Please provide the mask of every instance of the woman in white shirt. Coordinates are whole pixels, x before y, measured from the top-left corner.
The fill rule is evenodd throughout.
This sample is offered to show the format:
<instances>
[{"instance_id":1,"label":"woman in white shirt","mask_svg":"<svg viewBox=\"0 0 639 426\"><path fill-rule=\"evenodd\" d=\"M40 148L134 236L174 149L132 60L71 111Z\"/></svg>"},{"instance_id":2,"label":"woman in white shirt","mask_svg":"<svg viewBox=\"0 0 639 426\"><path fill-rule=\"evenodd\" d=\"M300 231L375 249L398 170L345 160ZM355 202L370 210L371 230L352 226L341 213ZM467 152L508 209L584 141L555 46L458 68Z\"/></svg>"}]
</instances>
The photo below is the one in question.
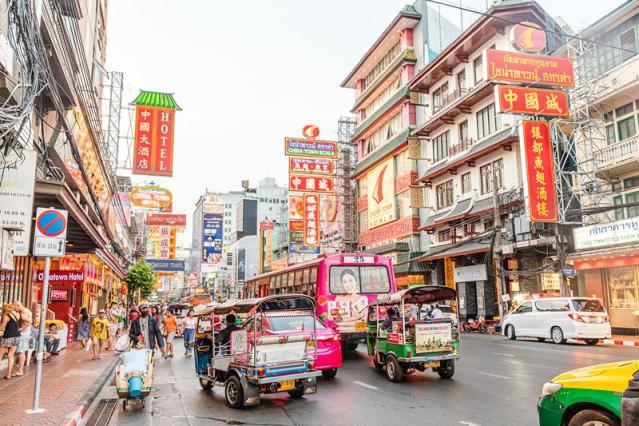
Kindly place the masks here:
<instances>
[{"instance_id":1,"label":"woman in white shirt","mask_svg":"<svg viewBox=\"0 0 639 426\"><path fill-rule=\"evenodd\" d=\"M193 344L195 334L196 318L194 317L194 313L193 309L190 309L187 314L183 321L184 327L183 339L185 348L185 356L192 356Z\"/></svg>"}]
</instances>

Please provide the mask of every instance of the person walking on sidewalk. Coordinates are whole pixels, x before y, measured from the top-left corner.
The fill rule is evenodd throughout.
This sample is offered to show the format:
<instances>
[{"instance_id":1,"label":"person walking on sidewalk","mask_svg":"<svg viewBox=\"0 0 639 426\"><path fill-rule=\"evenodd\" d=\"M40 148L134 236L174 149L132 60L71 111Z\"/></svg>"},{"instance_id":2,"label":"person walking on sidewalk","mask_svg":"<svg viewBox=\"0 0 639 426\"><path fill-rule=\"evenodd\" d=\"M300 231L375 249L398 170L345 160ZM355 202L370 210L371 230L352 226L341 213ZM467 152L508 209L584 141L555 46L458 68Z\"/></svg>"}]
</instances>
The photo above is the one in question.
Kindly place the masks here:
<instances>
[{"instance_id":1,"label":"person walking on sidewalk","mask_svg":"<svg viewBox=\"0 0 639 426\"><path fill-rule=\"evenodd\" d=\"M159 347L164 355L164 343L159 325L149 313L149 307L146 303L140 306L140 316L136 318L131 322L129 336L133 344L142 343L147 348L153 350L157 347Z\"/></svg>"},{"instance_id":2,"label":"person walking on sidewalk","mask_svg":"<svg viewBox=\"0 0 639 426\"><path fill-rule=\"evenodd\" d=\"M21 337L20 343L17 349L18 359L16 376L22 376L24 372L24 367L26 363L26 353L29 348L29 342L31 338L32 313L18 300L13 303L15 311L20 315L20 321L19 326Z\"/></svg>"},{"instance_id":3,"label":"person walking on sidewalk","mask_svg":"<svg viewBox=\"0 0 639 426\"><path fill-rule=\"evenodd\" d=\"M98 315L93 321L90 335L92 339L93 343L93 359L100 359L100 354L102 347L108 339L108 329L110 325L109 321L106 317L106 313L104 309L100 309Z\"/></svg>"},{"instance_id":4,"label":"person walking on sidewalk","mask_svg":"<svg viewBox=\"0 0 639 426\"><path fill-rule=\"evenodd\" d=\"M78 338L81 342L83 347L85 347L89 337L89 331L90 327L89 316L86 307L82 307L80 311L79 321L78 328Z\"/></svg>"},{"instance_id":5,"label":"person walking on sidewalk","mask_svg":"<svg viewBox=\"0 0 639 426\"><path fill-rule=\"evenodd\" d=\"M196 320L193 309L191 309L187 312L187 316L184 320L184 329L183 338L185 349L185 356L190 356L193 349L192 347L194 340L195 332Z\"/></svg>"},{"instance_id":6,"label":"person walking on sidewalk","mask_svg":"<svg viewBox=\"0 0 639 426\"><path fill-rule=\"evenodd\" d=\"M166 358L173 358L173 343L178 326L177 321L174 315L168 309L164 315L163 326L166 337Z\"/></svg>"},{"instance_id":7,"label":"person walking on sidewalk","mask_svg":"<svg viewBox=\"0 0 639 426\"><path fill-rule=\"evenodd\" d=\"M16 313L12 304L5 304L2 309L2 320L0 324L0 332L2 332L2 338L0 338L0 361L6 353L8 356L8 366L5 378L6 379L13 377L12 372L14 365L14 359L16 351L20 343L21 337L19 326L19 322L20 318L18 313Z\"/></svg>"}]
</instances>

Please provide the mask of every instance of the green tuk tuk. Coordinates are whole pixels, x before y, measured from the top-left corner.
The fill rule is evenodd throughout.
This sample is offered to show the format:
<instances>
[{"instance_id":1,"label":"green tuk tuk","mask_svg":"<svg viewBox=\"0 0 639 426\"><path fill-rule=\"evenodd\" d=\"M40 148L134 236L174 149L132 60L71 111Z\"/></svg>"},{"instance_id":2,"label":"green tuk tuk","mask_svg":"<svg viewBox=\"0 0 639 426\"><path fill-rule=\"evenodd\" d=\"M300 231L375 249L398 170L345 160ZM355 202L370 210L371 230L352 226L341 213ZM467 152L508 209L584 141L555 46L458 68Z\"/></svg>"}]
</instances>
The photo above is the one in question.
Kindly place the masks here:
<instances>
[{"instance_id":1,"label":"green tuk tuk","mask_svg":"<svg viewBox=\"0 0 639 426\"><path fill-rule=\"evenodd\" d=\"M393 382L403 381L404 376L417 370L422 372L429 368L438 373L442 379L448 379L453 376L455 369L455 361L460 355L458 327L451 319L445 317L435 309L435 318L422 317L422 305L436 306L437 302L456 299L456 291L449 287L430 285L424 285L377 297L377 301L368 306L367 347L376 368L381 370L385 365L387 378Z\"/></svg>"}]
</instances>

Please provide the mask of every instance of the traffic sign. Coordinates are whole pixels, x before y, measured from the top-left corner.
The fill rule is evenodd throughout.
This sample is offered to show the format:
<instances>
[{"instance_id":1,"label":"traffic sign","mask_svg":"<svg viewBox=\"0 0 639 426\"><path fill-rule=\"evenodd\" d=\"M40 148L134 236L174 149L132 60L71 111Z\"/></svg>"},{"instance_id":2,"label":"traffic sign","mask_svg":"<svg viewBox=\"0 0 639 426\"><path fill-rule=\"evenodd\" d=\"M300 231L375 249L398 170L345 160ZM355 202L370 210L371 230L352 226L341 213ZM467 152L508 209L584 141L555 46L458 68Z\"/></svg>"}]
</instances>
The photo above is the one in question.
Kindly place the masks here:
<instances>
[{"instance_id":1,"label":"traffic sign","mask_svg":"<svg viewBox=\"0 0 639 426\"><path fill-rule=\"evenodd\" d=\"M567 277L576 277L578 273L578 271L573 267L564 267L566 268L562 268L561 271L562 275L566 276Z\"/></svg>"},{"instance_id":2,"label":"traffic sign","mask_svg":"<svg viewBox=\"0 0 639 426\"><path fill-rule=\"evenodd\" d=\"M68 212L65 210L61 210L50 208L38 208L36 215L36 226L34 232L33 256L50 256L57 257L64 256L66 247L66 240Z\"/></svg>"}]
</instances>

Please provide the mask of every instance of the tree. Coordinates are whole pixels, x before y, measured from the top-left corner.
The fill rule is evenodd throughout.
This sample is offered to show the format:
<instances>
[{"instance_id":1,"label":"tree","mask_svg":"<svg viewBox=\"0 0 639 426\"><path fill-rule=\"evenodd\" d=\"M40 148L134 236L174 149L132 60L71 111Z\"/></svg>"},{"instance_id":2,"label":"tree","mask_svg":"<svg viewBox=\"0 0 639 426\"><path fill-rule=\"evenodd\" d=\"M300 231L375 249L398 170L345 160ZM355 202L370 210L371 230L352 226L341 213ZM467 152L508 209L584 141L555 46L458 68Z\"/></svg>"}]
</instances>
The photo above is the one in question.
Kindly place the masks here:
<instances>
[{"instance_id":1,"label":"tree","mask_svg":"<svg viewBox=\"0 0 639 426\"><path fill-rule=\"evenodd\" d=\"M141 298L147 298L152 294L154 285L156 279L155 274L149 265L142 259L131 267L127 273L125 280L127 287L128 293L131 297L139 290Z\"/></svg>"}]
</instances>

